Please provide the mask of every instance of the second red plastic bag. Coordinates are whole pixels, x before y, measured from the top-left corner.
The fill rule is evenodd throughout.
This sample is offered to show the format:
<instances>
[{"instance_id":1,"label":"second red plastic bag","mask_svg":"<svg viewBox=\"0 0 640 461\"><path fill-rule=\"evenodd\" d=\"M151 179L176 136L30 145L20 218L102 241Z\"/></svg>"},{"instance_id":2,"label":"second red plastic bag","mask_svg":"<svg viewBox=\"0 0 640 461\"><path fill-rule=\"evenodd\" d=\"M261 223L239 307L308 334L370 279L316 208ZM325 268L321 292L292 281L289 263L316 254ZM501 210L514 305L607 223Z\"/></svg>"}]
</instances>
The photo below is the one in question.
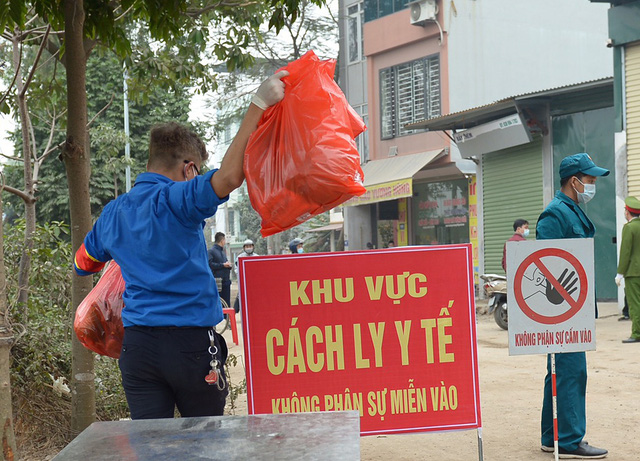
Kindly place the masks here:
<instances>
[{"instance_id":1,"label":"second red plastic bag","mask_svg":"<svg viewBox=\"0 0 640 461\"><path fill-rule=\"evenodd\" d=\"M124 329L121 314L124 304L122 297L125 289L125 283L122 277L120 266L113 260L106 269L98 282L77 308L74 323L74 330L80 342L89 349L99 354L119 359L124 333Z\"/></svg>"},{"instance_id":2,"label":"second red plastic bag","mask_svg":"<svg viewBox=\"0 0 640 461\"><path fill-rule=\"evenodd\" d=\"M285 86L285 97L281 102L265 111L257 129L250 138L245 154L245 173L250 200L253 207L262 218L261 235L268 236L293 227L356 196L362 195L365 191L359 153L353 139L365 130L364 122L348 103L344 95L334 80L335 60L322 61L310 50L304 56L284 67L291 74L283 79Z\"/></svg>"}]
</instances>

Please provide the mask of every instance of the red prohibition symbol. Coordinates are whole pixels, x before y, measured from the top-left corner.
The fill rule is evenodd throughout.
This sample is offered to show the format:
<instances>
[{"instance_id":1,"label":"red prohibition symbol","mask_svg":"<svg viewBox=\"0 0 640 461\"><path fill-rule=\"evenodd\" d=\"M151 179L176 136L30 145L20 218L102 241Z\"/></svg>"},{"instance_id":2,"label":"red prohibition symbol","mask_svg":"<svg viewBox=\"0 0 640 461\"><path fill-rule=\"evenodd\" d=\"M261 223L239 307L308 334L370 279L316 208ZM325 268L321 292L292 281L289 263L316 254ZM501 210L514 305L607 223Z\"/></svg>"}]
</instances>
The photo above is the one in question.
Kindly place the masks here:
<instances>
[{"instance_id":1,"label":"red prohibition symbol","mask_svg":"<svg viewBox=\"0 0 640 461\"><path fill-rule=\"evenodd\" d=\"M521 263L516 272L514 279L514 291L517 304L526 316L539 323L548 325L561 323L569 319L579 312L583 306L587 296L588 290L588 283L586 273L583 267L577 258L570 253L564 250L556 248L547 248L535 252L530 255ZM525 271L532 263L536 266L570 306L568 310L559 315L553 316L546 316L536 312L528 305L522 294L522 284ZM580 282L580 287L578 299L576 300L568 293L558 280L542 262L542 258L549 256L558 257L565 260L571 264L576 271Z\"/></svg>"}]
</instances>

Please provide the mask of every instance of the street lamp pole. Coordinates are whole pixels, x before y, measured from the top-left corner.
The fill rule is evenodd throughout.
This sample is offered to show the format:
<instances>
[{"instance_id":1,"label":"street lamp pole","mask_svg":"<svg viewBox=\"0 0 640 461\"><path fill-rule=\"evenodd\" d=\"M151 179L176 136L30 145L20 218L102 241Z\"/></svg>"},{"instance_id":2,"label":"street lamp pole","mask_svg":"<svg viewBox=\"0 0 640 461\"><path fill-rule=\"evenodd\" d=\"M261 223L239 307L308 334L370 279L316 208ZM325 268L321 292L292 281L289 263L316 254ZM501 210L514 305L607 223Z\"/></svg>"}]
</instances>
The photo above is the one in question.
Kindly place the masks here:
<instances>
[{"instance_id":1,"label":"street lamp pole","mask_svg":"<svg viewBox=\"0 0 640 461\"><path fill-rule=\"evenodd\" d=\"M131 187L130 153L129 130L129 120L128 97L128 87L127 80L128 76L126 66L125 64L123 71L123 75L124 111L124 128L126 137L125 154L126 166L125 170L126 176L126 192L130 191Z\"/></svg>"}]
</instances>

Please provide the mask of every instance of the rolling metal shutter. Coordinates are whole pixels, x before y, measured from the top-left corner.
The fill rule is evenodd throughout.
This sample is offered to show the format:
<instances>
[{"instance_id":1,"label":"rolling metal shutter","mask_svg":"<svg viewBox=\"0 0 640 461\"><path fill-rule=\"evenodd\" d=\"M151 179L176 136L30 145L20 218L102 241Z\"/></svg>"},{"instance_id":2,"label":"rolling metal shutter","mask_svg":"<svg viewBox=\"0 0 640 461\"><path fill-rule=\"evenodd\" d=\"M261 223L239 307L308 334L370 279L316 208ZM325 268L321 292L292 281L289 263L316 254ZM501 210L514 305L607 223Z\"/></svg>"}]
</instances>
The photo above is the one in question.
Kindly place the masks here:
<instances>
[{"instance_id":1,"label":"rolling metal shutter","mask_svg":"<svg viewBox=\"0 0 640 461\"><path fill-rule=\"evenodd\" d=\"M628 190L628 194L633 196L640 197L640 42L636 42L625 47L625 81L626 103L626 124L627 146Z\"/></svg>"},{"instance_id":2,"label":"rolling metal shutter","mask_svg":"<svg viewBox=\"0 0 640 461\"><path fill-rule=\"evenodd\" d=\"M530 239L535 239L535 225L543 207L542 138L536 138L533 142L519 146L483 155L481 160L483 189L484 273L504 273L501 265L504 242L513 235L513 222L520 218L528 220L530 228Z\"/></svg>"}]
</instances>

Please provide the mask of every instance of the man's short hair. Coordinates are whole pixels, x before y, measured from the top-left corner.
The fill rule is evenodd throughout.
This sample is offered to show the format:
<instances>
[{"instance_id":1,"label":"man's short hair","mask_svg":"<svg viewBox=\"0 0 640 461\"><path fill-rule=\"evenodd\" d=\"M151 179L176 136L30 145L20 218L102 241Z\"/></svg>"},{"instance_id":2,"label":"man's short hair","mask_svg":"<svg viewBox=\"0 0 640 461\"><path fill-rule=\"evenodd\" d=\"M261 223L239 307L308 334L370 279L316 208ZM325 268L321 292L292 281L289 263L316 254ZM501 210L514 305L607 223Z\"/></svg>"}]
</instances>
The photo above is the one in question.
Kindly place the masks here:
<instances>
[{"instance_id":1,"label":"man's short hair","mask_svg":"<svg viewBox=\"0 0 640 461\"><path fill-rule=\"evenodd\" d=\"M196 133L184 126L175 122L168 122L168 123L157 125L152 128L150 133L149 154L149 166L159 168L171 169L186 161L191 161L196 162L201 166L206 162L208 155L206 148L203 142Z\"/></svg>"},{"instance_id":2,"label":"man's short hair","mask_svg":"<svg viewBox=\"0 0 640 461\"><path fill-rule=\"evenodd\" d=\"M527 225L530 223L526 220L522 219L516 219L513 224L513 230L515 231L520 227L525 226L523 225Z\"/></svg>"},{"instance_id":3,"label":"man's short hair","mask_svg":"<svg viewBox=\"0 0 640 461\"><path fill-rule=\"evenodd\" d=\"M584 173L578 172L576 174L562 178L561 177L560 186L563 187L564 187L567 182L574 176L581 181L586 176Z\"/></svg>"},{"instance_id":4,"label":"man's short hair","mask_svg":"<svg viewBox=\"0 0 640 461\"><path fill-rule=\"evenodd\" d=\"M219 243L225 238L225 234L222 232L217 232L214 237L214 239L215 243Z\"/></svg>"}]
</instances>

